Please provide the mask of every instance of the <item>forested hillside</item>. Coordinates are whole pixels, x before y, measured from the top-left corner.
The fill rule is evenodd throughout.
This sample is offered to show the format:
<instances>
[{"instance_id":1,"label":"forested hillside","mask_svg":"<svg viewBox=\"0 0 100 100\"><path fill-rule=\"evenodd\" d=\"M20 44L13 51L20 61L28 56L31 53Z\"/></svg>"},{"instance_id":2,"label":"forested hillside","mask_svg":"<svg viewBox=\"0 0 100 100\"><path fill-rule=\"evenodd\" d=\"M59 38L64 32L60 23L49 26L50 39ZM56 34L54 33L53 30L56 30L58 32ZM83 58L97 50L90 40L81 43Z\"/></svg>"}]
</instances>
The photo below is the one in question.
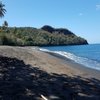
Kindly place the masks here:
<instances>
[{"instance_id":1,"label":"forested hillside","mask_svg":"<svg viewBox=\"0 0 100 100\"><path fill-rule=\"evenodd\" d=\"M4 26L0 27L0 45L7 45L22 46L46 46L61 45L75 45L88 44L86 40L82 38L77 36L73 33L67 29L61 28L57 28L59 29L55 28L51 27L51 26L46 25L44 26L43 27L39 29L31 27L10 27Z\"/></svg>"}]
</instances>

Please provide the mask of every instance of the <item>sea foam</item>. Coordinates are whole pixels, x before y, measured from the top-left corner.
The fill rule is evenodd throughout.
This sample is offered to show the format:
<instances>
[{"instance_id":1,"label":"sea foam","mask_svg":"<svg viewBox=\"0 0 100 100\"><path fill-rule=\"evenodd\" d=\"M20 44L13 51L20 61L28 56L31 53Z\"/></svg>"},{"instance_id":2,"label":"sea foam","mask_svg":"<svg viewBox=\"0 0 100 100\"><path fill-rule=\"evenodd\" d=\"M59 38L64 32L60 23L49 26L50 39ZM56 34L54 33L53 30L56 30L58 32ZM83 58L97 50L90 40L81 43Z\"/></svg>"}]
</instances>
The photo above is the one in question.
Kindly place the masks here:
<instances>
[{"instance_id":1,"label":"sea foam","mask_svg":"<svg viewBox=\"0 0 100 100\"><path fill-rule=\"evenodd\" d=\"M51 51L47 49L40 48L39 50L46 52L49 52L58 54L67 58L75 62L83 65L89 68L96 69L96 70L100 70L100 63L94 60L83 57L76 56L75 54L69 52L61 51Z\"/></svg>"}]
</instances>

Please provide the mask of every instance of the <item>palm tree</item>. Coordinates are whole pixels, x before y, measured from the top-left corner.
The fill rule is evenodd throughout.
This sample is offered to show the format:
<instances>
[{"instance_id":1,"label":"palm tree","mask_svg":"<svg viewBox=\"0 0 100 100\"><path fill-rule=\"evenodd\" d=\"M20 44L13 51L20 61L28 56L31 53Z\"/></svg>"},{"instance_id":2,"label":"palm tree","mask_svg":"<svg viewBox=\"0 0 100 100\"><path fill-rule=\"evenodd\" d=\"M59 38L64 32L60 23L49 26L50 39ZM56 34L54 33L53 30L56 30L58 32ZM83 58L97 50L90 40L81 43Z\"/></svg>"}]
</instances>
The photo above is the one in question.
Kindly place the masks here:
<instances>
[{"instance_id":1,"label":"palm tree","mask_svg":"<svg viewBox=\"0 0 100 100\"><path fill-rule=\"evenodd\" d=\"M6 21L5 20L2 26L2 30L8 33L9 31L8 26L8 22Z\"/></svg>"},{"instance_id":2,"label":"palm tree","mask_svg":"<svg viewBox=\"0 0 100 100\"><path fill-rule=\"evenodd\" d=\"M8 23L9 22L5 21L4 20L3 27L8 27Z\"/></svg>"},{"instance_id":3,"label":"palm tree","mask_svg":"<svg viewBox=\"0 0 100 100\"><path fill-rule=\"evenodd\" d=\"M0 16L1 18L5 16L4 15L6 11L6 9L4 7L6 6L3 4L2 3L0 0Z\"/></svg>"}]
</instances>

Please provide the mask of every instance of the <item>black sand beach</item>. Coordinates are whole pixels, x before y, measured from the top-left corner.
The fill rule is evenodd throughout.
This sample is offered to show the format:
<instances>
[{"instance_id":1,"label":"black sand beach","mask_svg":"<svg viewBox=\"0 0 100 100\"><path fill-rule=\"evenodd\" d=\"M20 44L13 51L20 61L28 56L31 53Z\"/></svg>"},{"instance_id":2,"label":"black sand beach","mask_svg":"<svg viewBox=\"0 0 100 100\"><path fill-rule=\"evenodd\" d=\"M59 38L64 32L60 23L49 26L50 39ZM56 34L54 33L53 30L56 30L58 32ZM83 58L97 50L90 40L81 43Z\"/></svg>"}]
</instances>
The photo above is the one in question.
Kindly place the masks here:
<instances>
[{"instance_id":1,"label":"black sand beach","mask_svg":"<svg viewBox=\"0 0 100 100\"><path fill-rule=\"evenodd\" d=\"M94 70L84 67L83 66L64 58L62 60L62 57L58 57L58 55L55 56L47 53L42 52L36 49L32 49L29 47L15 47L1 46L0 49L0 99L3 100L23 100L21 99L28 100L100 100L100 76L99 71Z\"/></svg>"}]
</instances>

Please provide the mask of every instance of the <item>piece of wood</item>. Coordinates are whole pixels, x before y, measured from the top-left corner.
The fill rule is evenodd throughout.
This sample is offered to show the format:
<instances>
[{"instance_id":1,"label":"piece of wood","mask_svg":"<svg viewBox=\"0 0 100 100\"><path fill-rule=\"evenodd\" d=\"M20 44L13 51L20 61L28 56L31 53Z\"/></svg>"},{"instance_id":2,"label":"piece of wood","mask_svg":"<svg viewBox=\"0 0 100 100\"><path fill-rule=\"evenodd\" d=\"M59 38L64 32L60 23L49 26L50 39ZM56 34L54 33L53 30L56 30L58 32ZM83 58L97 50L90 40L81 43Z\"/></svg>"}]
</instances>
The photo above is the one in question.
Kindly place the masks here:
<instances>
[{"instance_id":1,"label":"piece of wood","mask_svg":"<svg viewBox=\"0 0 100 100\"><path fill-rule=\"evenodd\" d=\"M48 100L45 96L41 95L41 96L44 100Z\"/></svg>"}]
</instances>

